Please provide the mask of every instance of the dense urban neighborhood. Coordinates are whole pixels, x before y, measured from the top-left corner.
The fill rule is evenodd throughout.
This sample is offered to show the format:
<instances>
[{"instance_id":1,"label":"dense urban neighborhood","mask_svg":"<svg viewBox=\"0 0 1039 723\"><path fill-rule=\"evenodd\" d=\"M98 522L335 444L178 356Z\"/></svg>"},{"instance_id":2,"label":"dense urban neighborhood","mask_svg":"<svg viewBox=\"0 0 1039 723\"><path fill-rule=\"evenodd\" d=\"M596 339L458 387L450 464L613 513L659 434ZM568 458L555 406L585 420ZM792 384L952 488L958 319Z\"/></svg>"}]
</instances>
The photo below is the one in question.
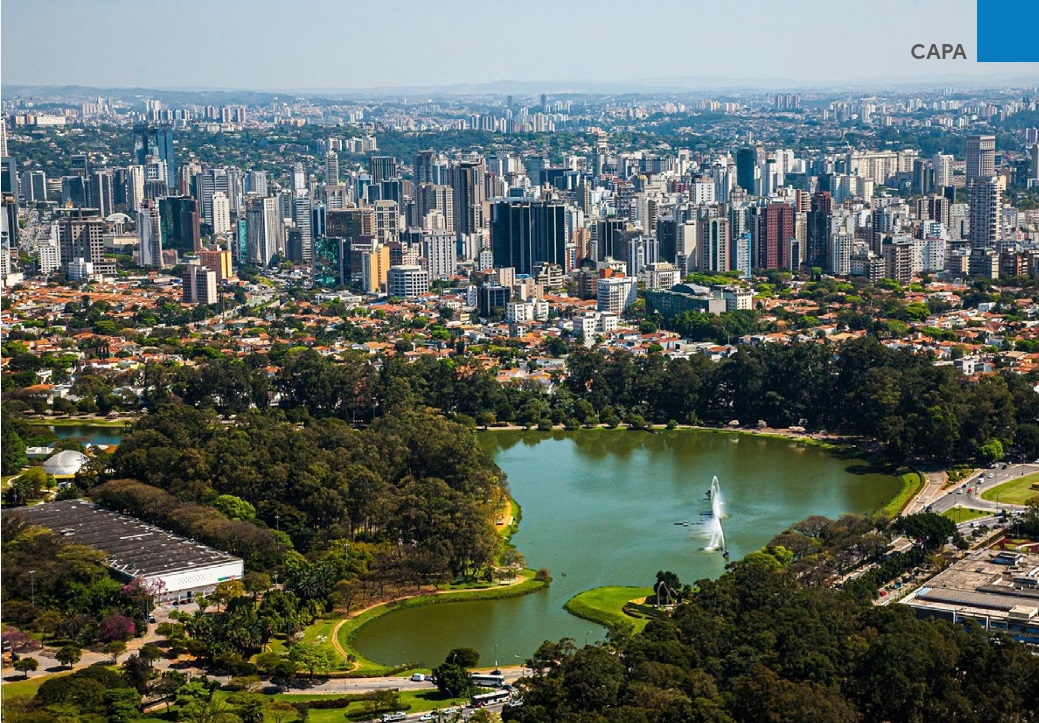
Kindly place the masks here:
<instances>
[{"instance_id":1,"label":"dense urban neighborhood","mask_svg":"<svg viewBox=\"0 0 1039 723\"><path fill-rule=\"evenodd\" d=\"M217 723L390 720L661 723L673 721L1035 721L1039 687L1039 241L1039 89L704 91L467 92L412 94L127 90L6 86L2 106L2 283L3 717L15 723L130 721ZM600 472L568 481L543 444L553 443L588 466L613 464L633 497L650 497L644 455L674 454L683 479L695 477L697 519L663 523L698 557L640 558L639 587L612 578L570 589L583 571L529 559L520 503L539 509L529 476L553 482L559 508L574 494L588 510L610 494ZM593 624L553 641L514 599L544 600L561 588L571 621ZM762 455L753 492L677 459L684 444L712 463ZM634 550L660 530L625 531L634 510L598 524ZM495 600L511 600L521 643L490 627ZM386 621L452 608L469 610L394 629ZM406 634L450 637L433 655ZM754 505L771 505L783 513L754 523ZM869 502L839 496L865 486ZM383 648L364 638L382 624Z\"/></svg>"}]
</instances>

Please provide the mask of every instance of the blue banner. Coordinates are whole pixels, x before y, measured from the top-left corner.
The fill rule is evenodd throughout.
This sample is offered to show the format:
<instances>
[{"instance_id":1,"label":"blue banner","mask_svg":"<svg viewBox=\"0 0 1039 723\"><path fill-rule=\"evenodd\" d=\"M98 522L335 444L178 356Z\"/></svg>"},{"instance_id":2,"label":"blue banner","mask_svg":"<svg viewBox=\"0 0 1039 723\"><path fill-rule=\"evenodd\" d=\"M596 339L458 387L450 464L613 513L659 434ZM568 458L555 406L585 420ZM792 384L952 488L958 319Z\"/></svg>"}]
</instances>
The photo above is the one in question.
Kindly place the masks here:
<instances>
[{"instance_id":1,"label":"blue banner","mask_svg":"<svg viewBox=\"0 0 1039 723\"><path fill-rule=\"evenodd\" d=\"M977 0L977 61L982 62L1039 62L1039 40L1035 37L1039 24L1039 2L1035 0Z\"/></svg>"}]
</instances>

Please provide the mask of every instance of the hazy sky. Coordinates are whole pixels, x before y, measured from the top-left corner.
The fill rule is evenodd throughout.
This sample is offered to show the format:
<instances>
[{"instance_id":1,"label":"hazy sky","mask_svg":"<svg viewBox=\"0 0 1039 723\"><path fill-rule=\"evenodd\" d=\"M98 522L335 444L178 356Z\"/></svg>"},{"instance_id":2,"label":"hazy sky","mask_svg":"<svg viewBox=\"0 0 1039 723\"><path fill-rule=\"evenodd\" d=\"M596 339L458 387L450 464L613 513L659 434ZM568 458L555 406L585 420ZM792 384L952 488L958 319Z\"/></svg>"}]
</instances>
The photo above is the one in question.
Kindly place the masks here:
<instances>
[{"instance_id":1,"label":"hazy sky","mask_svg":"<svg viewBox=\"0 0 1039 723\"><path fill-rule=\"evenodd\" d=\"M802 81L913 80L949 76L1039 76L1039 64L982 64L975 62L975 0L440 0L5 0L1 11L0 79L7 84L279 89L441 85L494 81L618 81L703 76L745 80L780 78ZM910 47L915 43L963 43L968 61L919 61L910 57Z\"/></svg>"}]
</instances>

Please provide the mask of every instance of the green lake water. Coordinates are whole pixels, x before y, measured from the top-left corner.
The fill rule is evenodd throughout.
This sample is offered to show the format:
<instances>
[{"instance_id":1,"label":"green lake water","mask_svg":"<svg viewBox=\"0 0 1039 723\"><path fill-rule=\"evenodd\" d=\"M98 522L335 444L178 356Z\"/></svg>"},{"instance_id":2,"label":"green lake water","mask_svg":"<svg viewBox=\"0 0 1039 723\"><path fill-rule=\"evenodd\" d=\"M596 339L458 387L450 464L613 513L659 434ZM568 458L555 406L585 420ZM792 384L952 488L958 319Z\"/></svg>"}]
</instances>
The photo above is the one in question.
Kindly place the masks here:
<instances>
[{"instance_id":1,"label":"green lake water","mask_svg":"<svg viewBox=\"0 0 1039 723\"><path fill-rule=\"evenodd\" d=\"M704 495L717 474L725 503L724 535L733 560L759 548L790 525L814 513L832 517L848 512L865 512L881 507L900 487L894 477L849 472L859 462L839 459L824 450L783 439L681 430L656 434L626 431L588 430L573 432L480 432L480 441L507 474L513 496L522 507L523 519L513 541L531 568L548 567L554 579L549 589L518 598L432 605L386 614L360 629L353 644L364 656L387 665L408 661L434 666L454 647L467 646L481 651L481 665L512 665L529 656L543 640L573 637L579 645L601 638L603 629L566 613L562 605L577 592L601 585L651 585L658 570L674 570L684 582L721 575L725 562L720 554L706 552L701 523L709 506ZM673 524L683 521L695 523L685 527Z\"/></svg>"}]
</instances>

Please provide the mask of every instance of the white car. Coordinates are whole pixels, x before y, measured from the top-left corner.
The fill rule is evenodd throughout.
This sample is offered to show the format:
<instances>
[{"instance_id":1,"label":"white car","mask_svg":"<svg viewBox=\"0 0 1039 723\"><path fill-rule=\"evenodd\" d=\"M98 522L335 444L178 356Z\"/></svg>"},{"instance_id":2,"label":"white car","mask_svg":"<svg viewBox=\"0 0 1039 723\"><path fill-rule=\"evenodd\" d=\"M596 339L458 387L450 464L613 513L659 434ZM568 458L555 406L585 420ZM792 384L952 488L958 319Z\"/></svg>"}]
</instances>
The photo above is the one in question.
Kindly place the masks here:
<instances>
[{"instance_id":1,"label":"white car","mask_svg":"<svg viewBox=\"0 0 1039 723\"><path fill-rule=\"evenodd\" d=\"M410 680L414 682L425 682L426 676L423 674L416 673L411 676Z\"/></svg>"},{"instance_id":2,"label":"white car","mask_svg":"<svg viewBox=\"0 0 1039 723\"><path fill-rule=\"evenodd\" d=\"M424 714L417 719L420 721L429 721L436 720L437 716L435 713L431 712Z\"/></svg>"}]
</instances>

